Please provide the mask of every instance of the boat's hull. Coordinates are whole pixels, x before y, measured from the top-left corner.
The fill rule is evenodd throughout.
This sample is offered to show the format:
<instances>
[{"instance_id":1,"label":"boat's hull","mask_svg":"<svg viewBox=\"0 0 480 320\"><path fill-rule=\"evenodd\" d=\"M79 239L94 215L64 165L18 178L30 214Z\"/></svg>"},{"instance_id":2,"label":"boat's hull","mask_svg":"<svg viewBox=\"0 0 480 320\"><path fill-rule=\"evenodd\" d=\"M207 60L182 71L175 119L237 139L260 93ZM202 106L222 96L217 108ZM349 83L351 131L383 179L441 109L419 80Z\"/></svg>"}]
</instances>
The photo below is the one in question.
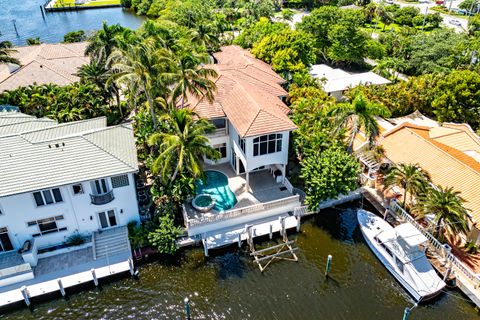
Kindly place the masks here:
<instances>
[{"instance_id":1,"label":"boat's hull","mask_svg":"<svg viewBox=\"0 0 480 320\"><path fill-rule=\"evenodd\" d=\"M427 294L421 294L405 280L402 274L400 274L389 259L385 258L385 254L376 242L373 237L373 233L368 230L362 222L360 218L357 214L362 234L367 244L371 250L380 261L385 267L404 288L417 302L421 301L424 302L432 299L440 294L442 287L435 291ZM387 228L393 228L386 222L379 218L382 221L378 221L382 227ZM372 215L374 214L369 212L367 213ZM360 212L365 210L359 210ZM374 217L378 218L377 216Z\"/></svg>"}]
</instances>

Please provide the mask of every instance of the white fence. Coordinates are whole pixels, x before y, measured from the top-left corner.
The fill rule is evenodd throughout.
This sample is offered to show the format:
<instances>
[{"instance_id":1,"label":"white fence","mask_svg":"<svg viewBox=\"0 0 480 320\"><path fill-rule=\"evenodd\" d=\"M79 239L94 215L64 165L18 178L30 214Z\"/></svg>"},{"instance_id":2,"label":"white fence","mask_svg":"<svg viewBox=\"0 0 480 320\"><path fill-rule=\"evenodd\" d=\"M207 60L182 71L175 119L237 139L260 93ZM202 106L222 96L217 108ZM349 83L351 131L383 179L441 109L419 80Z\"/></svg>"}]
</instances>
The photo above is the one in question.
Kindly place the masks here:
<instances>
[{"instance_id":1,"label":"white fence","mask_svg":"<svg viewBox=\"0 0 480 320\"><path fill-rule=\"evenodd\" d=\"M197 226L206 224L249 215L268 210L275 208L291 205L295 203L299 203L299 195L289 197L264 203L261 203L241 208L225 211L227 212L212 215L195 219L185 219L187 227ZM186 212L184 209L184 219L186 216Z\"/></svg>"},{"instance_id":2,"label":"white fence","mask_svg":"<svg viewBox=\"0 0 480 320\"><path fill-rule=\"evenodd\" d=\"M293 194L293 188L294 188L293 186L287 178L285 176L283 184L284 184L284 185L287 189L289 192Z\"/></svg>"},{"instance_id":3,"label":"white fence","mask_svg":"<svg viewBox=\"0 0 480 320\"><path fill-rule=\"evenodd\" d=\"M431 234L426 230L410 215L394 200L392 200L390 206L390 210L403 218L413 225L427 238L434 249L444 257L446 257L452 264L456 272L460 272L466 277L473 282L476 288L480 283L479 279L476 275L471 269L466 266L441 243Z\"/></svg>"}]
</instances>

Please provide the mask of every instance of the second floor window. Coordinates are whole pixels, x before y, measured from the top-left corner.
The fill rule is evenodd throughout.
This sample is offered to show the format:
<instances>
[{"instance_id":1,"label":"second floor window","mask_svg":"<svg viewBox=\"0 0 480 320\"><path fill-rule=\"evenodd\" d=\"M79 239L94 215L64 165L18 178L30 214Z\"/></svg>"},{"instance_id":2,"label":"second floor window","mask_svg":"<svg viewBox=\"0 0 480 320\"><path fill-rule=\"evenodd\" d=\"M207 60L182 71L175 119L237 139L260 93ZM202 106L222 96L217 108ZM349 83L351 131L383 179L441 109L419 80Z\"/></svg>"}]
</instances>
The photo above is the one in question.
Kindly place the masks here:
<instances>
[{"instance_id":1,"label":"second floor window","mask_svg":"<svg viewBox=\"0 0 480 320\"><path fill-rule=\"evenodd\" d=\"M253 156L257 156L274 153L282 151L282 134L269 134L271 135L266 135L258 137L253 140Z\"/></svg>"},{"instance_id":2,"label":"second floor window","mask_svg":"<svg viewBox=\"0 0 480 320\"><path fill-rule=\"evenodd\" d=\"M35 201L37 206L42 206L60 202L64 202L61 194L59 188L54 188L52 189L51 189L35 192L33 194Z\"/></svg>"},{"instance_id":3,"label":"second floor window","mask_svg":"<svg viewBox=\"0 0 480 320\"><path fill-rule=\"evenodd\" d=\"M92 187L93 191L94 194L99 195L107 193L109 191L109 187L107 183L106 179L101 179L97 180L94 180L93 183Z\"/></svg>"},{"instance_id":4,"label":"second floor window","mask_svg":"<svg viewBox=\"0 0 480 320\"><path fill-rule=\"evenodd\" d=\"M242 139L239 135L238 138L238 143L241 150L245 153L245 139Z\"/></svg>"}]
</instances>

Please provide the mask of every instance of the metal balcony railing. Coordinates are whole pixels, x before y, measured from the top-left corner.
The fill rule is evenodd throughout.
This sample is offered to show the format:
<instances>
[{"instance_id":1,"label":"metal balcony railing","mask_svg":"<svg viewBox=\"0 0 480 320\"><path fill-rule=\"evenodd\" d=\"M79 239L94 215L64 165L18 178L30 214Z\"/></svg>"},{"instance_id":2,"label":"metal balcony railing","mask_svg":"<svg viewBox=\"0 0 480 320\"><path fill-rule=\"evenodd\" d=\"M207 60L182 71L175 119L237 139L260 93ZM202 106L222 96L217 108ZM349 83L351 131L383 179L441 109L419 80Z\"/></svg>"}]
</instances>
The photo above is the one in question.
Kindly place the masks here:
<instances>
[{"instance_id":1,"label":"metal balcony railing","mask_svg":"<svg viewBox=\"0 0 480 320\"><path fill-rule=\"evenodd\" d=\"M96 195L90 194L91 202L92 204L97 205L101 205L106 204L114 200L114 197L113 190L111 190L104 194L98 195Z\"/></svg>"}]
</instances>

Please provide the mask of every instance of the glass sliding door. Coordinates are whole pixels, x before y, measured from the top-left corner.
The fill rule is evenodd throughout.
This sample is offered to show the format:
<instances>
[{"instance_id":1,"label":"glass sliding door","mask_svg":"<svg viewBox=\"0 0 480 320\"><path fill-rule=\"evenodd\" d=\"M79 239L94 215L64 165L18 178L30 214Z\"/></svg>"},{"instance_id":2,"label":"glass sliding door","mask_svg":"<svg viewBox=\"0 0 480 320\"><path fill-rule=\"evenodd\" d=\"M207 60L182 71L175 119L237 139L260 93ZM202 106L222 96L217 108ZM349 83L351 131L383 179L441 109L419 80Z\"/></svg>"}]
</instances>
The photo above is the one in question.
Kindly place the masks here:
<instances>
[{"instance_id":1,"label":"glass sliding door","mask_svg":"<svg viewBox=\"0 0 480 320\"><path fill-rule=\"evenodd\" d=\"M104 229L116 226L118 225L116 217L115 212L114 210L107 210L109 211L99 212L98 214L100 225L101 228Z\"/></svg>"}]
</instances>

